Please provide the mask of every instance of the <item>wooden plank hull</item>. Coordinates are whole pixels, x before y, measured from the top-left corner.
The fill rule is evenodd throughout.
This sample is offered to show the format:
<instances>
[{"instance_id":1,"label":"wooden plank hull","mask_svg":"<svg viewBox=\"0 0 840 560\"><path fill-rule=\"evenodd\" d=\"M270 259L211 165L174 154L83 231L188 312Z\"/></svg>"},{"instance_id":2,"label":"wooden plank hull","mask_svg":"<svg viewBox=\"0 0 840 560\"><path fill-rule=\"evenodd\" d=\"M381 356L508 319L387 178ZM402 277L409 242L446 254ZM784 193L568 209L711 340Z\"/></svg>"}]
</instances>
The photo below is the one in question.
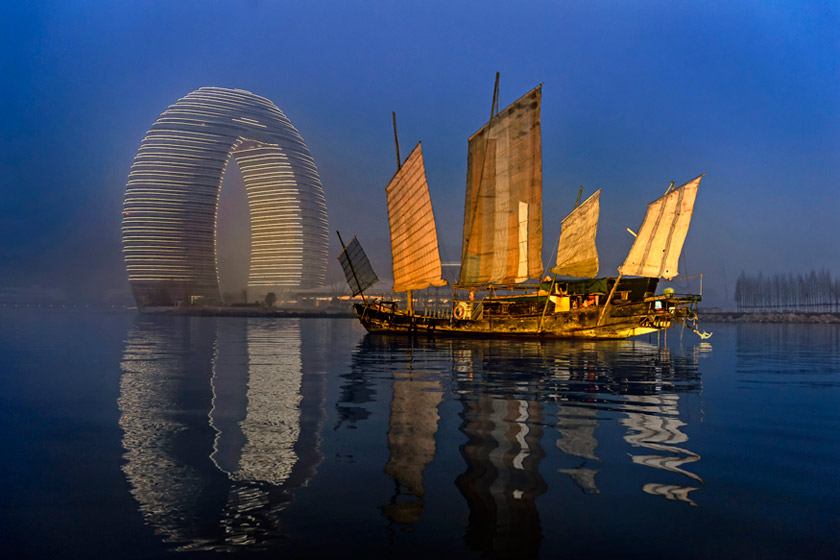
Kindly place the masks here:
<instances>
[{"instance_id":1,"label":"wooden plank hull","mask_svg":"<svg viewBox=\"0 0 840 560\"><path fill-rule=\"evenodd\" d=\"M641 335L668 328L679 321L696 319L696 304L700 297L672 299L658 309L652 302L637 302L611 306L607 309L602 324L598 324L602 306L553 313L507 314L497 314L478 318L432 317L408 313L389 302L380 303L354 304L354 309L363 326L371 333L429 334L455 336L535 338L620 339Z\"/></svg>"}]
</instances>

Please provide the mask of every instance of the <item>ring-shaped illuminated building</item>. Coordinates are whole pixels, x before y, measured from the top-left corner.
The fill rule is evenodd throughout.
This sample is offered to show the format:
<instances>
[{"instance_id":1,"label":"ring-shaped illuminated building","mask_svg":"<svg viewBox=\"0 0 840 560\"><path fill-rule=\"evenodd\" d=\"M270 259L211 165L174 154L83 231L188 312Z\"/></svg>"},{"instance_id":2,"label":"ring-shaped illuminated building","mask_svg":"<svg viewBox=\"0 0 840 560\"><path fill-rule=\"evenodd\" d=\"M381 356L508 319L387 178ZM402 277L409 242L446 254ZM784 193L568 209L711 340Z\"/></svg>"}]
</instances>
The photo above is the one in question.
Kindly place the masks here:
<instances>
[{"instance_id":1,"label":"ring-shaped illuminated building","mask_svg":"<svg viewBox=\"0 0 840 560\"><path fill-rule=\"evenodd\" d=\"M288 118L269 100L243 90L205 87L192 92L167 109L148 131L134 160L127 183L122 228L124 255L131 287L138 307L199 303L212 305L221 303L216 250L216 228L220 189L228 162L232 156L241 170L247 192L251 230L251 244L248 296L251 301L264 298L268 292L290 292L324 285L328 250L327 215L323 190L315 163L302 138Z\"/></svg>"}]
</instances>

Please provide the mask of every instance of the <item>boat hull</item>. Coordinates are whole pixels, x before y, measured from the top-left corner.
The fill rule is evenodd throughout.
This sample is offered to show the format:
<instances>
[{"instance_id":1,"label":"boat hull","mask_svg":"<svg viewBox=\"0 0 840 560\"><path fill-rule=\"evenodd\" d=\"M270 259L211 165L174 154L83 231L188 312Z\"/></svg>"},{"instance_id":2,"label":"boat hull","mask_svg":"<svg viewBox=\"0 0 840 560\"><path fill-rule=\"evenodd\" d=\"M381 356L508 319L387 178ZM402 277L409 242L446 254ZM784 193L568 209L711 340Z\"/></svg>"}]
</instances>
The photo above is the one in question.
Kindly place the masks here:
<instances>
[{"instance_id":1,"label":"boat hull","mask_svg":"<svg viewBox=\"0 0 840 560\"><path fill-rule=\"evenodd\" d=\"M484 314L479 318L464 318L428 316L398 310L393 302L379 302L355 304L354 309L362 325L371 333L430 334L448 336L504 337L521 338L619 339L646 334L666 329L678 322L696 319L696 303L700 297L693 296L689 299L681 298L668 300L668 304L657 308L652 301L609 306L601 319L602 306L546 314L540 313L517 315L498 314L494 315Z\"/></svg>"}]
</instances>

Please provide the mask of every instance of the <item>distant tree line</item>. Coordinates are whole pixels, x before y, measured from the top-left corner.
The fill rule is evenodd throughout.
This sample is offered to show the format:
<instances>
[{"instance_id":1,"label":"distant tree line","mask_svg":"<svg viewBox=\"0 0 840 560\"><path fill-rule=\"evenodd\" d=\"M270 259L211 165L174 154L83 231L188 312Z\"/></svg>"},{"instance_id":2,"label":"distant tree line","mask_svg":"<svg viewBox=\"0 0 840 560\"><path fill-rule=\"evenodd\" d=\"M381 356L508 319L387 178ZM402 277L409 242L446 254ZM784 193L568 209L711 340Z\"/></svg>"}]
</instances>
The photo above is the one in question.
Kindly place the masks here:
<instances>
[{"instance_id":1,"label":"distant tree line","mask_svg":"<svg viewBox=\"0 0 840 560\"><path fill-rule=\"evenodd\" d=\"M742 272L737 279L735 287L735 301L739 309L761 311L784 310L817 311L840 311L840 280L833 280L829 271L824 269L818 272L814 270L806 274L777 274L765 276L761 273L750 275Z\"/></svg>"}]
</instances>

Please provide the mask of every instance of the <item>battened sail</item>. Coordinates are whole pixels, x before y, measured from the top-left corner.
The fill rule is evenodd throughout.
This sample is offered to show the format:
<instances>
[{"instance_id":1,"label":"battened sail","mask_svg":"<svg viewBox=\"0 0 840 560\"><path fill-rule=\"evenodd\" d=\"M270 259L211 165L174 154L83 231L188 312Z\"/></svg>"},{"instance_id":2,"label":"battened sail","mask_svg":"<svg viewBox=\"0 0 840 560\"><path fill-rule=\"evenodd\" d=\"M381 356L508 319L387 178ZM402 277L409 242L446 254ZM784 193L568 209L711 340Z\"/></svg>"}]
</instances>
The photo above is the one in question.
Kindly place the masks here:
<instances>
[{"instance_id":1,"label":"battened sail","mask_svg":"<svg viewBox=\"0 0 840 560\"><path fill-rule=\"evenodd\" d=\"M461 266L459 285L472 286L492 283L507 284L541 277L543 270L541 258L542 242L540 102L541 86L531 91L498 114L469 139L467 184Z\"/></svg>"},{"instance_id":2,"label":"battened sail","mask_svg":"<svg viewBox=\"0 0 840 560\"><path fill-rule=\"evenodd\" d=\"M670 192L648 205L646 216L626 259L618 270L624 275L651 277L662 277L669 280L678 275L678 261L690 223L697 192L702 175Z\"/></svg>"},{"instance_id":3,"label":"battened sail","mask_svg":"<svg viewBox=\"0 0 840 560\"><path fill-rule=\"evenodd\" d=\"M430 286L441 286L446 283L441 277L441 267L436 230L424 167L421 145L419 142L401 167L393 177L386 188L389 214L394 282L393 290L397 292L424 289Z\"/></svg>"},{"instance_id":4,"label":"battened sail","mask_svg":"<svg viewBox=\"0 0 840 560\"><path fill-rule=\"evenodd\" d=\"M376 283L378 279L366 255L355 236L350 243L344 248L338 257L343 269L347 282L354 297Z\"/></svg>"},{"instance_id":5,"label":"battened sail","mask_svg":"<svg viewBox=\"0 0 840 560\"><path fill-rule=\"evenodd\" d=\"M563 220L560 239L558 245L556 267L551 270L556 274L579 277L588 277L593 278L598 275L599 266L598 255L595 241L599 217L600 205L600 189L575 209Z\"/></svg>"}]
</instances>

